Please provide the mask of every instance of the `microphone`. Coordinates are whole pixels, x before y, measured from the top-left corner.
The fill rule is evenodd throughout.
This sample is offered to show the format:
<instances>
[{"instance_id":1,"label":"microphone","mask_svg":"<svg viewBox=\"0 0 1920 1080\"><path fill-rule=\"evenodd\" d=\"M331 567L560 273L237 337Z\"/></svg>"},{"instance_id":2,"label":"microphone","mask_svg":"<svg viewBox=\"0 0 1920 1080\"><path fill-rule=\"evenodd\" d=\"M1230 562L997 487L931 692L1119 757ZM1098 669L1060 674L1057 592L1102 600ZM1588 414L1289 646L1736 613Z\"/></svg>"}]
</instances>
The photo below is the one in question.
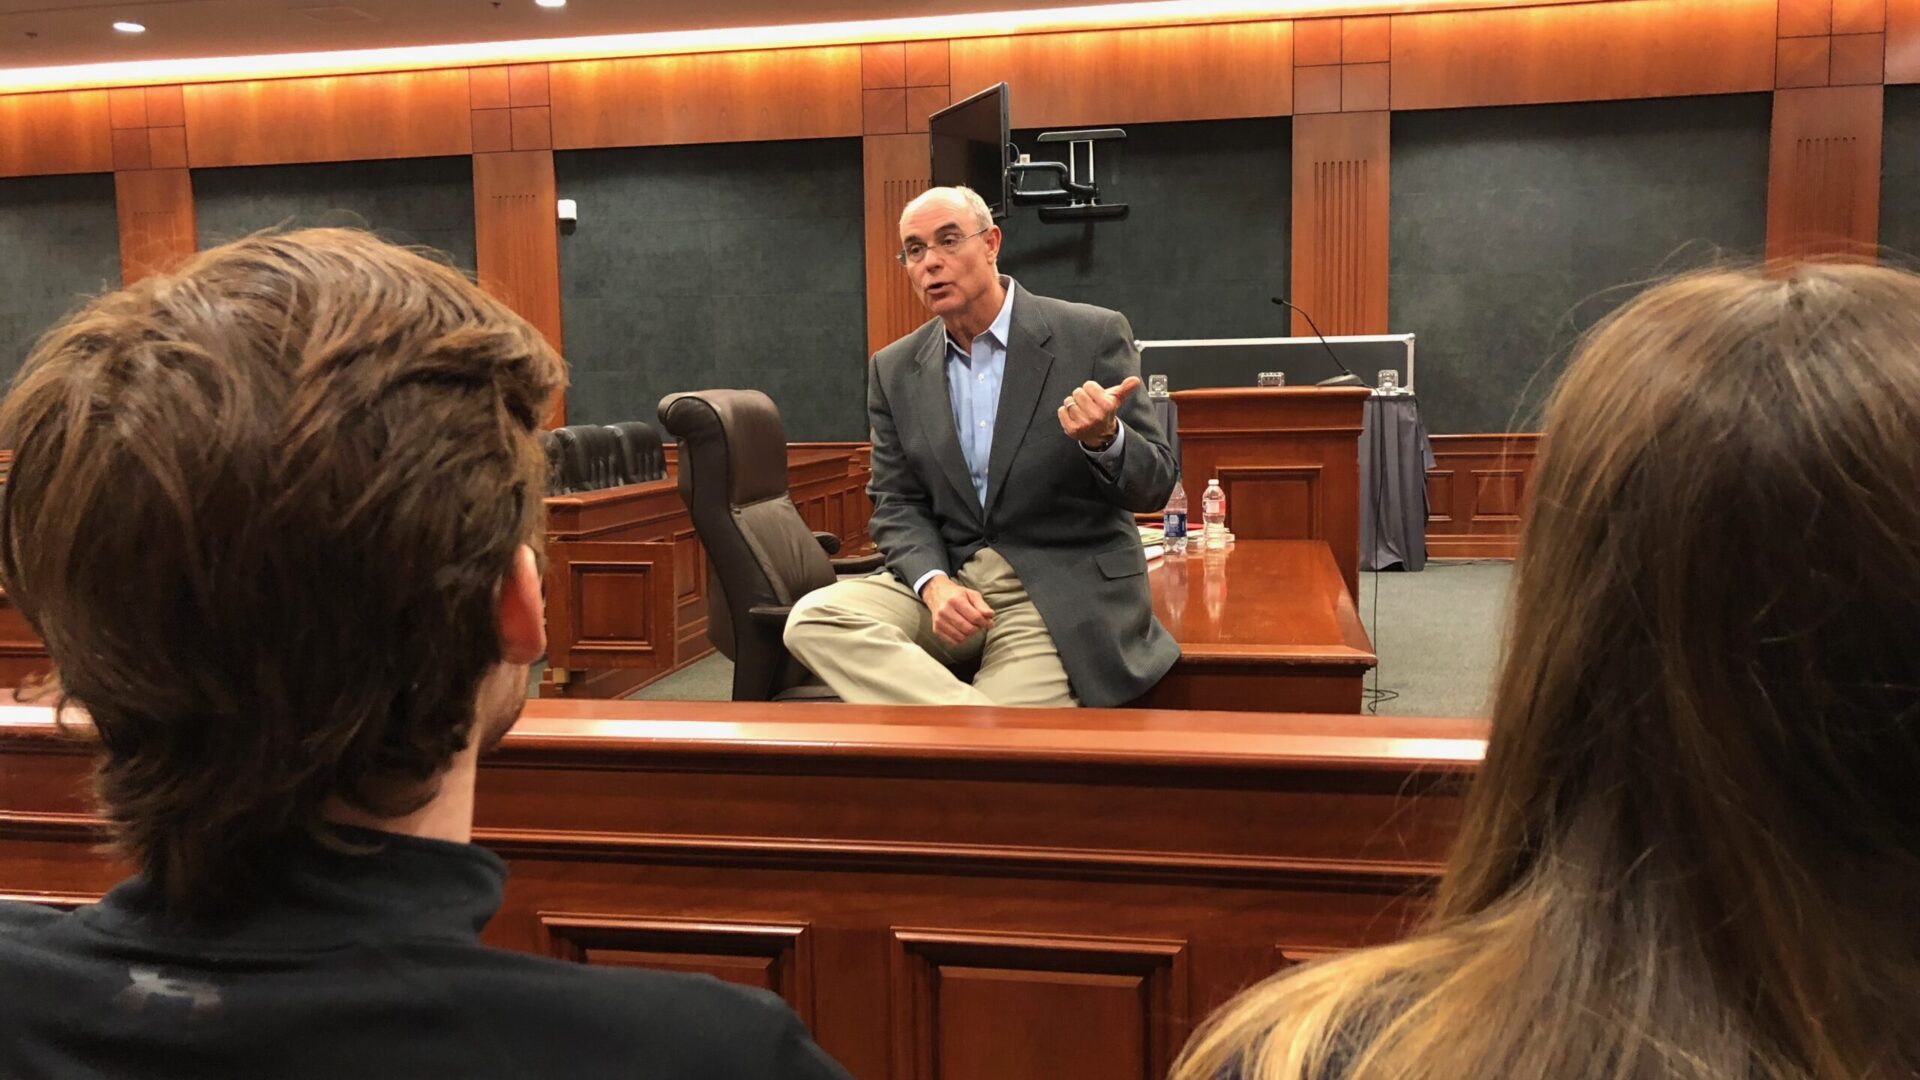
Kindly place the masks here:
<instances>
[{"instance_id":1,"label":"microphone","mask_svg":"<svg viewBox=\"0 0 1920 1080\"><path fill-rule=\"evenodd\" d=\"M1285 307L1300 314L1307 322L1333 362L1344 374L1319 381L1316 385L1323 387L1362 386L1366 385L1362 379L1343 363L1332 348L1325 335L1321 333L1307 312L1290 301L1281 297L1271 297L1271 302L1276 305Z\"/></svg>"}]
</instances>

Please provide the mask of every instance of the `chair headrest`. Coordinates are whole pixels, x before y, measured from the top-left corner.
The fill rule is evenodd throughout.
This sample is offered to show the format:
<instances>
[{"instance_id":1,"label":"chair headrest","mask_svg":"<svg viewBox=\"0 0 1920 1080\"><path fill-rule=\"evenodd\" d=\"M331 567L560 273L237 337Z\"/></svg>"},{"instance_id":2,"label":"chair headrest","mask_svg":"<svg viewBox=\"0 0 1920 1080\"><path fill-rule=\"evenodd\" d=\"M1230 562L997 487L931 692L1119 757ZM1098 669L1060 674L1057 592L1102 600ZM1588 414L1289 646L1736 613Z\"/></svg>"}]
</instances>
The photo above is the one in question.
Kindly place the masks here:
<instances>
[{"instance_id":1,"label":"chair headrest","mask_svg":"<svg viewBox=\"0 0 1920 1080\"><path fill-rule=\"evenodd\" d=\"M663 426L686 445L680 461L684 486L695 461L715 460L727 482L727 502L736 507L787 494L788 478L786 435L775 404L760 391L722 389L673 394L663 399L658 411Z\"/></svg>"}]
</instances>

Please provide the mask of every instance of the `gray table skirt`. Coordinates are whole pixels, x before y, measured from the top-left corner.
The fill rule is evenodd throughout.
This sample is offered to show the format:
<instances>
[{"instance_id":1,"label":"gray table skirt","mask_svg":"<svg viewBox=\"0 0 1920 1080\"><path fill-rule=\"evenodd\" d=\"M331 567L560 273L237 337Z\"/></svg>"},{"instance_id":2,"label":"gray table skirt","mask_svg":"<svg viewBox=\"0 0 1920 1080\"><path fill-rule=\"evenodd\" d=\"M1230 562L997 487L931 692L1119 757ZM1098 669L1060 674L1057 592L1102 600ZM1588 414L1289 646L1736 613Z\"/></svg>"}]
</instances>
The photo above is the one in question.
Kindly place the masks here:
<instances>
[{"instance_id":1,"label":"gray table skirt","mask_svg":"<svg viewBox=\"0 0 1920 1080\"><path fill-rule=\"evenodd\" d=\"M1415 396L1373 396L1366 403L1359 449L1360 487L1360 570L1377 570L1400 566L1409 571L1423 570L1426 559L1425 527L1429 514L1425 473L1435 465L1428 434L1420 418Z\"/></svg>"}]
</instances>

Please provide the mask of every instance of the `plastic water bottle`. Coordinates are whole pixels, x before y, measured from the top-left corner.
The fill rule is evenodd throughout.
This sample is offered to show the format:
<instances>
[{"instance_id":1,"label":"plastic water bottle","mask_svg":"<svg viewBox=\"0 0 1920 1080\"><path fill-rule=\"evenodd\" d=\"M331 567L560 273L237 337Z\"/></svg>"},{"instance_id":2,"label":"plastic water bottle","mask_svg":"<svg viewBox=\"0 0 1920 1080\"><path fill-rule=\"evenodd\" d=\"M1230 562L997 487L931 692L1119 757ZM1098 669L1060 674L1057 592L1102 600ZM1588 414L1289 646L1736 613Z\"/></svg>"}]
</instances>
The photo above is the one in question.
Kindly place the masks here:
<instances>
[{"instance_id":1,"label":"plastic water bottle","mask_svg":"<svg viewBox=\"0 0 1920 1080\"><path fill-rule=\"evenodd\" d=\"M1211 478L1202 496L1204 547L1209 550L1224 550L1226 543L1226 496L1216 477Z\"/></svg>"},{"instance_id":2,"label":"plastic water bottle","mask_svg":"<svg viewBox=\"0 0 1920 1080\"><path fill-rule=\"evenodd\" d=\"M1182 486L1177 479L1163 514L1163 532L1166 549L1169 554L1184 555L1187 549L1187 538L1188 502Z\"/></svg>"}]
</instances>

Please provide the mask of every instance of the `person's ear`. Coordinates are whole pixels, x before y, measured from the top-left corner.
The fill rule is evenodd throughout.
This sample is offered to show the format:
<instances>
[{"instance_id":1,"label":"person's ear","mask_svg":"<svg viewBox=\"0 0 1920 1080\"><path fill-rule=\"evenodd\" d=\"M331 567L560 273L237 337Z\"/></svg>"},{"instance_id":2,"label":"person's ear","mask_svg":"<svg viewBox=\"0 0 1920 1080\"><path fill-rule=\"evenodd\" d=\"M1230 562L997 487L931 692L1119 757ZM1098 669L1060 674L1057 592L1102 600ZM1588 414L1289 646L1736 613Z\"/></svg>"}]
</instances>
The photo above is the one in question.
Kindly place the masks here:
<instances>
[{"instance_id":1,"label":"person's ear","mask_svg":"<svg viewBox=\"0 0 1920 1080\"><path fill-rule=\"evenodd\" d=\"M992 226L986 236L988 243L989 263L997 263L997 258L1003 242L1003 231L997 226Z\"/></svg>"},{"instance_id":2,"label":"person's ear","mask_svg":"<svg viewBox=\"0 0 1920 1080\"><path fill-rule=\"evenodd\" d=\"M516 665L532 664L546 652L542 582L535 553L528 545L520 545L516 550L509 569L501 584L496 614L503 662Z\"/></svg>"}]
</instances>

